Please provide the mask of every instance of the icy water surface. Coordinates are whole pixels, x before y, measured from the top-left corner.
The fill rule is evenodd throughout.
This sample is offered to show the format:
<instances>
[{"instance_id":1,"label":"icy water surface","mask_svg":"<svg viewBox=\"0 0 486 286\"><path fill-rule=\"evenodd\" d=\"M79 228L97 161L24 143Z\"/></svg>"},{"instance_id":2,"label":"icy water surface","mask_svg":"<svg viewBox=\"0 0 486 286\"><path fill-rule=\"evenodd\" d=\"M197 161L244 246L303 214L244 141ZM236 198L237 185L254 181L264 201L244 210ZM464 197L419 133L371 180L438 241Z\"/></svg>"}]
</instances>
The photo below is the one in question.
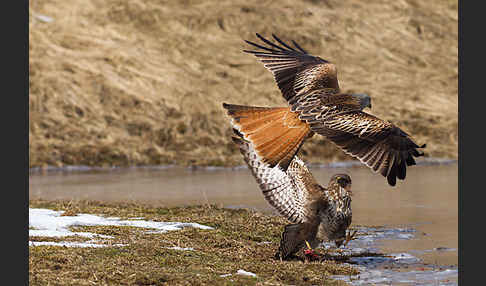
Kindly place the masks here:
<instances>
[{"instance_id":1,"label":"icy water surface","mask_svg":"<svg viewBox=\"0 0 486 286\"><path fill-rule=\"evenodd\" d=\"M358 239L350 243L346 251L386 253L388 257L353 257L351 263L362 269L359 277L335 277L357 285L457 285L458 241L458 167L456 163L447 164L420 165L407 169L407 180L398 182L396 187L392 188L387 185L385 178L371 172L368 168L351 166L338 168L312 167L311 170L318 181L325 186L332 174L345 172L351 176L353 183L353 226L358 229ZM192 170L181 168L143 168L139 169L118 169L110 171L57 172L35 173L30 174L30 199L85 199L107 201L132 201L143 202L161 206L172 206L209 203L222 205L228 207L246 207L268 212L273 211L265 201L252 176L247 168L229 169Z\"/></svg>"}]
</instances>

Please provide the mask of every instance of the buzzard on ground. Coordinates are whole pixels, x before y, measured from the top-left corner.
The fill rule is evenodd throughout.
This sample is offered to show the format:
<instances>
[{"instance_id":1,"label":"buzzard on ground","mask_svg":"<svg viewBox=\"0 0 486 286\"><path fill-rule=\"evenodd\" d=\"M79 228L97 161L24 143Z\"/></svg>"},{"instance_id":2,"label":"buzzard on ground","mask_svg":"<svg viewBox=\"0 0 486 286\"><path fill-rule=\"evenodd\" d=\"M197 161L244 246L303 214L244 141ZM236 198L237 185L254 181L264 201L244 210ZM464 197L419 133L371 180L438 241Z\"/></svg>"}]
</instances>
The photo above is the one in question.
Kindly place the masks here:
<instances>
[{"instance_id":1,"label":"buzzard on ground","mask_svg":"<svg viewBox=\"0 0 486 286\"><path fill-rule=\"evenodd\" d=\"M222 103L232 120L232 124L252 145L257 155L271 167L278 165L285 171L305 140L317 133L323 136L335 144L348 154L357 158L374 171L382 174L393 187L396 183L396 178L403 180L406 176L406 168L416 164L414 157L424 156L417 149L426 147L417 145L409 135L398 127L391 123L364 112L363 109L367 107L371 108L371 98L365 94L352 94L340 92L336 66L327 60L309 54L293 41L294 48L273 35L278 45L256 34L267 46L245 41L260 50L243 50L256 56L273 75L282 94L288 103L289 107L255 107Z\"/></svg>"},{"instance_id":2,"label":"buzzard on ground","mask_svg":"<svg viewBox=\"0 0 486 286\"><path fill-rule=\"evenodd\" d=\"M298 156L294 156L285 172L278 166L271 167L269 163L263 162L257 154L251 143L244 139L238 131L234 130L236 135L231 138L237 144L244 159L256 180L267 202L292 223L285 226L281 239L279 250L276 256L283 260L290 258L307 243L307 254L314 255L311 248L315 248L323 241L334 241L338 248L345 240L345 244L353 238L356 233L345 233L352 221L351 198L351 178L346 174L337 174L332 176L327 188L322 187L315 179L304 163Z\"/></svg>"}]
</instances>

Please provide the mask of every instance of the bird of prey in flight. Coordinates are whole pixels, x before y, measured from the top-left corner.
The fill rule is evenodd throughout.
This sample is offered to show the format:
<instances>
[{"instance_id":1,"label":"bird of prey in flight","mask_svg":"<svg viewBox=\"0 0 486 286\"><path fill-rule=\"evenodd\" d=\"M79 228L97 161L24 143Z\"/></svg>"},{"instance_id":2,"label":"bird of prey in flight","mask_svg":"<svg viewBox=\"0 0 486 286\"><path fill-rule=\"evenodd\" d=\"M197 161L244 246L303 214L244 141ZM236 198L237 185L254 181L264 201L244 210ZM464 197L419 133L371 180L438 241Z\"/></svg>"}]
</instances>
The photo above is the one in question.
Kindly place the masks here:
<instances>
[{"instance_id":1,"label":"bird of prey in flight","mask_svg":"<svg viewBox=\"0 0 486 286\"><path fill-rule=\"evenodd\" d=\"M285 171L304 142L316 133L323 136L348 154L358 159L368 167L386 177L389 185L395 186L397 178L401 180L405 179L407 166L416 165L415 158L425 155L417 149L425 148L425 144L420 146L415 143L411 136L390 122L376 117L363 111L366 107L371 108L371 98L365 94L353 94L341 92L339 85L336 66L327 60L309 54L293 40L293 47L272 34L276 44L259 35L255 34L263 43L259 44L249 41L245 41L257 50L243 50L257 57L274 76L276 82L283 96L287 101L288 107L256 107L222 103L232 121L232 125L253 147L257 156L271 167L278 165L281 169Z\"/></svg>"}]
</instances>

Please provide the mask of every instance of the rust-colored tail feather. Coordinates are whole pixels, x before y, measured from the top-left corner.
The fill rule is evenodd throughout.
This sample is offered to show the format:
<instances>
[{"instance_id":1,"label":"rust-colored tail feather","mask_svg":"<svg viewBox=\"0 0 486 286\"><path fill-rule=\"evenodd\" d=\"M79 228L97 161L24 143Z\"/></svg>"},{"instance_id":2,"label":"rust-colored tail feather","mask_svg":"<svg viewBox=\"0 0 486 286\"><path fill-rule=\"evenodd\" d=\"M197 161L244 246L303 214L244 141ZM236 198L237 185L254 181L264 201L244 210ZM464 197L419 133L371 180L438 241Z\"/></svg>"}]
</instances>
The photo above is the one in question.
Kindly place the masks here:
<instances>
[{"instance_id":1,"label":"rust-colored tail feather","mask_svg":"<svg viewBox=\"0 0 486 286\"><path fill-rule=\"evenodd\" d=\"M244 136L246 140L250 141L259 156L272 167L278 164L285 170L304 141L311 133L309 126L298 118L298 114L291 112L289 107L277 107L275 108L235 105L223 103L223 107L227 110L227 114L232 118L232 124L235 129Z\"/></svg>"}]
</instances>

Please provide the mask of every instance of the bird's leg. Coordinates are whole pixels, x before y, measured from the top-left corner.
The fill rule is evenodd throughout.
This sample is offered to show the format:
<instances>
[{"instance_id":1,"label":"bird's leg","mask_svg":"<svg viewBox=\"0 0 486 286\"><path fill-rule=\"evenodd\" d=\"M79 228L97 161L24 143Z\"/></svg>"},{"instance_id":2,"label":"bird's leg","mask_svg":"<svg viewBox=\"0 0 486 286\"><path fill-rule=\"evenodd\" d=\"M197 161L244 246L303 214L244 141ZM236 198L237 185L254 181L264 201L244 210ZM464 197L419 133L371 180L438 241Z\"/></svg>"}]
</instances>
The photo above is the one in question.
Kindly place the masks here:
<instances>
[{"instance_id":1,"label":"bird's leg","mask_svg":"<svg viewBox=\"0 0 486 286\"><path fill-rule=\"evenodd\" d=\"M347 243L352 240L355 239L355 236L357 232L357 230L355 230L351 235L351 231L349 231L347 232L345 241L343 245L345 248L347 244Z\"/></svg>"},{"instance_id":2,"label":"bird's leg","mask_svg":"<svg viewBox=\"0 0 486 286\"><path fill-rule=\"evenodd\" d=\"M307 240L305 240L305 245L306 243L307 248L308 249L304 250L305 257L310 260L314 260L319 258L319 257L314 251Z\"/></svg>"}]
</instances>

